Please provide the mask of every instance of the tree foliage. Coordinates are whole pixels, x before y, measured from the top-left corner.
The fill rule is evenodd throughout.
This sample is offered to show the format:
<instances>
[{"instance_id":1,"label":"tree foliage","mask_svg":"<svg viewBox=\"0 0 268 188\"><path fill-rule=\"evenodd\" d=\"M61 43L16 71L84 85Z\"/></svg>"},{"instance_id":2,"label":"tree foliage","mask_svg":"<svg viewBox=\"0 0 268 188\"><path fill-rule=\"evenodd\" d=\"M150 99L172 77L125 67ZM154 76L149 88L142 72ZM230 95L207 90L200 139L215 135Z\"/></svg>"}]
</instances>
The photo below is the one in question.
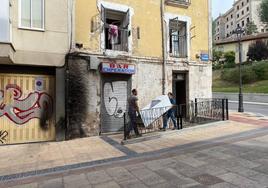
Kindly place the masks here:
<instances>
[{"instance_id":1,"label":"tree foliage","mask_svg":"<svg viewBox=\"0 0 268 188\"><path fill-rule=\"evenodd\" d=\"M261 21L268 24L268 0L262 0L261 4L260 5L260 17Z\"/></svg>"},{"instance_id":2,"label":"tree foliage","mask_svg":"<svg viewBox=\"0 0 268 188\"><path fill-rule=\"evenodd\" d=\"M247 55L250 60L255 61L259 61L263 60L268 59L268 47L267 43L263 42L265 41L259 40L249 46L248 52Z\"/></svg>"},{"instance_id":3,"label":"tree foliage","mask_svg":"<svg viewBox=\"0 0 268 188\"><path fill-rule=\"evenodd\" d=\"M252 22L248 22L246 26L246 31L247 35L251 35L255 33L258 33L258 31L257 27L253 21Z\"/></svg>"}]
</instances>

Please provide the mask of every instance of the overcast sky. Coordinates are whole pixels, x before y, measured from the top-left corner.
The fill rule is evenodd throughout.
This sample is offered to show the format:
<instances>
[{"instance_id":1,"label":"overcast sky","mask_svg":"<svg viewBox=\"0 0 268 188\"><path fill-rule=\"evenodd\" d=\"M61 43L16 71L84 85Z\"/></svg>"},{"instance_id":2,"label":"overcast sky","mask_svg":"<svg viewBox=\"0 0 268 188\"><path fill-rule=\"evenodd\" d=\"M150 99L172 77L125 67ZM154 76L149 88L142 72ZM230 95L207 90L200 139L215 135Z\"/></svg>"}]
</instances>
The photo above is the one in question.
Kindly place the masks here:
<instances>
[{"instance_id":1,"label":"overcast sky","mask_svg":"<svg viewBox=\"0 0 268 188\"><path fill-rule=\"evenodd\" d=\"M212 13L213 19L217 18L219 15L219 13L224 13L231 8L234 1L235 0L212 0Z\"/></svg>"}]
</instances>

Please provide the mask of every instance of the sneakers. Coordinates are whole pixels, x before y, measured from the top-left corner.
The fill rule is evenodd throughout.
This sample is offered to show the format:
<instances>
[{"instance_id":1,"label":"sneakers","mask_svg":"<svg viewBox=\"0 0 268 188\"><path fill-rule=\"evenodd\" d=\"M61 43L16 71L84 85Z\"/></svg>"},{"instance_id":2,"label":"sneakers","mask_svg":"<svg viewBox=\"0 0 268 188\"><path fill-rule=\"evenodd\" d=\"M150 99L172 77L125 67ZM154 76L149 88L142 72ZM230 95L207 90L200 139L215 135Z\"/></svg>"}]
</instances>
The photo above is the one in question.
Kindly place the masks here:
<instances>
[{"instance_id":1,"label":"sneakers","mask_svg":"<svg viewBox=\"0 0 268 188\"><path fill-rule=\"evenodd\" d=\"M177 130L177 127L173 127L172 131L173 130Z\"/></svg>"},{"instance_id":2,"label":"sneakers","mask_svg":"<svg viewBox=\"0 0 268 188\"><path fill-rule=\"evenodd\" d=\"M161 131L166 131L166 129L164 128L160 128Z\"/></svg>"}]
</instances>

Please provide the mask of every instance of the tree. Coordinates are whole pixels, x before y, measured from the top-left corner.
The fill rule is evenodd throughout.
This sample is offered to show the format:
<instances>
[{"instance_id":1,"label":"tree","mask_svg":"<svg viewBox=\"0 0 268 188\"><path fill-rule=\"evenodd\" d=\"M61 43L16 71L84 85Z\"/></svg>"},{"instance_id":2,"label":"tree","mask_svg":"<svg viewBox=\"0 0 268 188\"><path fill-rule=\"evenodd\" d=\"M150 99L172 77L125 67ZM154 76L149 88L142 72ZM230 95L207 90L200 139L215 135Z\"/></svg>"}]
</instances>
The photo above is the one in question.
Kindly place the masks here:
<instances>
[{"instance_id":1,"label":"tree","mask_svg":"<svg viewBox=\"0 0 268 188\"><path fill-rule=\"evenodd\" d=\"M260 5L260 17L261 21L268 24L268 0L262 0L261 4Z\"/></svg>"},{"instance_id":2,"label":"tree","mask_svg":"<svg viewBox=\"0 0 268 188\"><path fill-rule=\"evenodd\" d=\"M236 63L235 65L235 52L233 51L229 51L224 53L225 62L224 67L227 68L231 68L235 67Z\"/></svg>"},{"instance_id":3,"label":"tree","mask_svg":"<svg viewBox=\"0 0 268 188\"><path fill-rule=\"evenodd\" d=\"M253 21L252 22L248 22L246 26L246 31L247 35L251 35L255 33L258 33L257 27Z\"/></svg>"},{"instance_id":4,"label":"tree","mask_svg":"<svg viewBox=\"0 0 268 188\"><path fill-rule=\"evenodd\" d=\"M249 46L249 47L247 55L250 60L255 61L259 61L264 60L268 58L268 48L267 44L263 41L261 40L259 40L257 41Z\"/></svg>"}]
</instances>

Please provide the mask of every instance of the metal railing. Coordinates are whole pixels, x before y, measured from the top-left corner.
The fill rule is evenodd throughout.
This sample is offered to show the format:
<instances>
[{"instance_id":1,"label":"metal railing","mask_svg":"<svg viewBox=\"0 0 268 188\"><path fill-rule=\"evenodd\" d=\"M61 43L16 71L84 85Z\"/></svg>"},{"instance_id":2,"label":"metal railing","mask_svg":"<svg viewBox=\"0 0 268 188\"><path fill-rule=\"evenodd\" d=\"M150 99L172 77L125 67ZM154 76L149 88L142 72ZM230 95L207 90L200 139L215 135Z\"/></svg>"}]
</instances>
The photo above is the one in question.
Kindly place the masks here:
<instances>
[{"instance_id":1,"label":"metal railing","mask_svg":"<svg viewBox=\"0 0 268 188\"><path fill-rule=\"evenodd\" d=\"M116 36L109 35L109 25L105 25L105 43L105 48L110 50L121 51L128 51L128 43L129 31L126 29L118 28L118 35Z\"/></svg>"},{"instance_id":2,"label":"metal railing","mask_svg":"<svg viewBox=\"0 0 268 188\"><path fill-rule=\"evenodd\" d=\"M201 99L195 99L195 101L191 101L187 104L181 104L172 108L176 108L175 112L176 124L176 128L179 129L203 124L216 121L224 121L229 119L228 106L228 99ZM163 126L163 122L167 111L170 107L163 107L159 108L144 110L140 110L140 117L137 117L137 126L141 134L145 134L155 132L160 130ZM126 140L128 135L127 134L130 127L130 120L129 116L126 111L124 114L124 140ZM168 124L167 128L173 128L171 121Z\"/></svg>"},{"instance_id":3,"label":"metal railing","mask_svg":"<svg viewBox=\"0 0 268 188\"><path fill-rule=\"evenodd\" d=\"M170 45L170 55L171 57L186 58L187 56L187 36L185 35L181 36L177 35L171 35L172 43L172 45Z\"/></svg>"},{"instance_id":4,"label":"metal railing","mask_svg":"<svg viewBox=\"0 0 268 188\"><path fill-rule=\"evenodd\" d=\"M140 114L137 117L137 125L138 129L141 134L145 134L154 132L158 131L163 127L163 123L164 119L163 119L166 114L167 110L171 108L169 107L163 107L159 108L155 108L146 110L140 110ZM130 127L130 119L127 111L124 114L124 140L126 140L128 135L127 134L128 131ZM169 121L168 124L167 129L173 128L173 125L172 127ZM178 122L179 120L177 115L176 117L177 121L176 126L178 129Z\"/></svg>"},{"instance_id":5,"label":"metal railing","mask_svg":"<svg viewBox=\"0 0 268 188\"><path fill-rule=\"evenodd\" d=\"M224 121L229 119L228 106L228 99L195 99L195 101L192 101L187 104L182 104L178 106L178 114L181 128L182 127L183 128L191 126L195 126L198 125L215 121Z\"/></svg>"}]
</instances>

